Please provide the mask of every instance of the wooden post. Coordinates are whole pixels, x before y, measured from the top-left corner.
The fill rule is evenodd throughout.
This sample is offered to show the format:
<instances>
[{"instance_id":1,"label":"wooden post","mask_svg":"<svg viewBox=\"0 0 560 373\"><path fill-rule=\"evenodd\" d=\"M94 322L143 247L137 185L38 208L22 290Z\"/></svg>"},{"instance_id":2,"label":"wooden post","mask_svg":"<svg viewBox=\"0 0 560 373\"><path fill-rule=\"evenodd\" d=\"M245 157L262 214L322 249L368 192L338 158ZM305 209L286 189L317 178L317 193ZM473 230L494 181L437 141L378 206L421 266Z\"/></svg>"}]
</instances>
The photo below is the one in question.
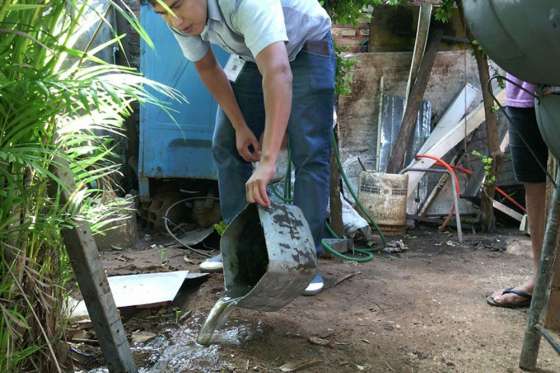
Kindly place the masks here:
<instances>
[{"instance_id":1,"label":"wooden post","mask_svg":"<svg viewBox=\"0 0 560 373\"><path fill-rule=\"evenodd\" d=\"M97 337L108 367L111 373L131 373L137 371L129 346L126 334L124 329L108 283L96 244L88 225L86 221L76 220L73 228L66 228L62 230L63 239L76 277ZM70 170L63 160L57 159L55 172L56 176L62 181L63 189L61 196L61 204L67 204L71 199L71 194L75 189L75 183Z\"/></svg>"},{"instance_id":2,"label":"wooden post","mask_svg":"<svg viewBox=\"0 0 560 373\"><path fill-rule=\"evenodd\" d=\"M331 154L330 193L330 219L331 227L336 234L341 238L344 234L344 227L342 217L342 203L340 197L341 190L340 185L340 174L336 160L336 153L337 149L333 148L338 145L333 141Z\"/></svg>"},{"instance_id":3,"label":"wooden post","mask_svg":"<svg viewBox=\"0 0 560 373\"><path fill-rule=\"evenodd\" d=\"M553 276L550 288L549 300L546 308L544 324L545 328L549 329L560 334L560 234L557 238L556 247L556 258L553 267ZM558 165L556 160L549 152L548 169L549 172L556 180L557 176ZM550 179L548 179L546 185L546 210L548 213L554 186Z\"/></svg>"},{"instance_id":4,"label":"wooden post","mask_svg":"<svg viewBox=\"0 0 560 373\"><path fill-rule=\"evenodd\" d=\"M493 200L495 196L496 184L496 177L503 161L503 154L500 149L500 145L498 131L496 114L493 110L493 103L488 82L490 79L487 56L481 51L476 48L474 53L478 68L482 91L485 113L485 125L487 137L487 145L489 154L493 161L491 175L486 176L481 197L481 207L480 224L483 232L491 232L495 231L495 217L493 205ZM493 179L488 180L489 176Z\"/></svg>"},{"instance_id":5,"label":"wooden post","mask_svg":"<svg viewBox=\"0 0 560 373\"><path fill-rule=\"evenodd\" d=\"M558 226L560 219L560 184L560 178L557 177L557 186L553 194L550 211L547 222L543 246L541 254L539 270L537 274L535 287L532 295L532 299L520 360L519 367L528 370L533 370L536 366L541 337L541 333L538 328L542 314L547 304L548 298L548 289L551 280L554 261L556 254L556 249Z\"/></svg>"},{"instance_id":6,"label":"wooden post","mask_svg":"<svg viewBox=\"0 0 560 373\"><path fill-rule=\"evenodd\" d=\"M443 34L443 30L439 28L433 29L429 38L427 49L424 55L415 81L410 91L410 96L408 100L399 133L394 145L387 169L387 173L398 173L403 167L407 148L412 137L417 120L419 108L424 95L441 39Z\"/></svg>"},{"instance_id":7,"label":"wooden post","mask_svg":"<svg viewBox=\"0 0 560 373\"><path fill-rule=\"evenodd\" d=\"M483 192L481 193L480 220L481 230L484 232L493 232L495 229L495 218L493 206L493 200L495 196L496 178L504 159L504 155L500 148L500 143L497 124L497 118L493 108L494 105L490 90L491 88L488 84L490 77L487 57L481 49L476 46L474 37L467 26L464 17L463 5L461 0L456 0L459 9L459 13L469 41L474 45L473 50L477 64L483 99L485 115L485 123L487 138L487 143L489 154L493 161L491 175L488 175L483 186ZM488 176L493 177L493 180L488 180Z\"/></svg>"}]
</instances>

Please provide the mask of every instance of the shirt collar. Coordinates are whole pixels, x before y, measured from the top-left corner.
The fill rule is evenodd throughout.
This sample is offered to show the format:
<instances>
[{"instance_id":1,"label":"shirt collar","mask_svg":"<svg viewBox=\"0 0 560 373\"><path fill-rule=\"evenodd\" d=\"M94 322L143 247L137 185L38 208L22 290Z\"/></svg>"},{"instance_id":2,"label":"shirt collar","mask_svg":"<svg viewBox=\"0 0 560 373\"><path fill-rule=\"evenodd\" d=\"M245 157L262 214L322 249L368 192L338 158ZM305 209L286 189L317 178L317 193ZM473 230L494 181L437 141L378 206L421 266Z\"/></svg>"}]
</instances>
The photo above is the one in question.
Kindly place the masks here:
<instances>
[{"instance_id":1,"label":"shirt collar","mask_svg":"<svg viewBox=\"0 0 560 373\"><path fill-rule=\"evenodd\" d=\"M222 19L221 13L219 7L218 0L207 0L208 14L208 18L214 20L219 21L223 20Z\"/></svg>"}]
</instances>

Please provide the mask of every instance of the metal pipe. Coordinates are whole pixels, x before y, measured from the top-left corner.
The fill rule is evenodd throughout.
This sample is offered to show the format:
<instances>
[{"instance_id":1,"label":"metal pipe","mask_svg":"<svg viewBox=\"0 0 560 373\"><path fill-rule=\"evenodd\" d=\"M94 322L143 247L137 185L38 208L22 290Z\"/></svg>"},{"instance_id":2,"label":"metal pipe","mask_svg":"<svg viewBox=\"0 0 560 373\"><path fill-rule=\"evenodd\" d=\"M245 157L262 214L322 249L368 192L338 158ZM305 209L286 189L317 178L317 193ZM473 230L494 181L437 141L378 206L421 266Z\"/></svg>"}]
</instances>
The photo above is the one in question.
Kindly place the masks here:
<instances>
[{"instance_id":1,"label":"metal pipe","mask_svg":"<svg viewBox=\"0 0 560 373\"><path fill-rule=\"evenodd\" d=\"M450 177L452 184L452 193L456 219L458 239L459 243L463 241L463 237L459 209L457 193L458 187L455 179L450 171L446 169L435 169L413 168L406 168L401 171L401 175L407 172L418 172L441 173L447 173Z\"/></svg>"},{"instance_id":2,"label":"metal pipe","mask_svg":"<svg viewBox=\"0 0 560 373\"><path fill-rule=\"evenodd\" d=\"M456 194L457 187L455 178L450 173L450 177L453 189L452 194L454 202L456 219L458 237L458 241L461 242L463 241L463 238L461 222L459 208L457 193Z\"/></svg>"}]
</instances>

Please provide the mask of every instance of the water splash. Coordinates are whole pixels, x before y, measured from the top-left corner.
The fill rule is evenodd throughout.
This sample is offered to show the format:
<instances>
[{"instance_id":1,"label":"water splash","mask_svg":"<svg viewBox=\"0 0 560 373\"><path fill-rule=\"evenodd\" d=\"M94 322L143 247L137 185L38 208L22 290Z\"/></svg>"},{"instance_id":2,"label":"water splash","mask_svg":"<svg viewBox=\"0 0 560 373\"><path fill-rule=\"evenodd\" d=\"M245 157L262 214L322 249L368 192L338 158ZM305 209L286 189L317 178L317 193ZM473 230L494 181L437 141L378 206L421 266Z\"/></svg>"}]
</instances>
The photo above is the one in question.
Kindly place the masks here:
<instances>
[{"instance_id":1,"label":"water splash","mask_svg":"<svg viewBox=\"0 0 560 373\"><path fill-rule=\"evenodd\" d=\"M229 355L223 355L224 347L237 347L242 346L254 338L264 333L262 321L255 324L230 320L223 329L216 330L211 337L211 346L204 346L197 343L198 327L204 319L199 319L197 315L192 318L190 323L177 330L169 339L162 350L152 352L155 359L149 359L147 367L139 369L139 373L204 372L219 372L231 365L228 361ZM156 347L163 344L158 343Z\"/></svg>"},{"instance_id":2,"label":"water splash","mask_svg":"<svg viewBox=\"0 0 560 373\"><path fill-rule=\"evenodd\" d=\"M206 320L202 327L197 339L198 343L204 346L208 346L211 342L214 331L224 325L232 311L234 306L237 304L240 298L221 297L215 304L210 311Z\"/></svg>"}]
</instances>

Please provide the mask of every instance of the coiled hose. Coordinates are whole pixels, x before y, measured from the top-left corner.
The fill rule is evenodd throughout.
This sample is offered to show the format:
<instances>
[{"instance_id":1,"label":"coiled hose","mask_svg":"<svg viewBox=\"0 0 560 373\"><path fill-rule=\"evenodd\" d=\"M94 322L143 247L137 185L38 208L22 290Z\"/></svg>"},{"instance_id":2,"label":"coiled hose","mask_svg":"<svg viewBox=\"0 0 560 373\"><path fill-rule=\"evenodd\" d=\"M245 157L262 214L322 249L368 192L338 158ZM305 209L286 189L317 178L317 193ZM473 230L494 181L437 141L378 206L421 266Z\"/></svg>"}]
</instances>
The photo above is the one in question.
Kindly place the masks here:
<instances>
[{"instance_id":1,"label":"coiled hose","mask_svg":"<svg viewBox=\"0 0 560 373\"><path fill-rule=\"evenodd\" d=\"M341 164L338 146L334 132L332 135L332 147L335 155L336 163L338 169L346 186L353 198L359 211L365 218L369 225L373 227L377 231L384 246L386 245L386 240L381 230L374 220L367 212L359 200L349 181L347 176ZM321 242L322 247L331 255L340 259L360 263L364 263L373 260L373 249L369 248L354 248L351 254L342 254L333 248L325 238ZM291 178L290 148L288 146L288 164L285 179L283 197L278 191L275 185L270 186L272 193L286 203L292 203ZM335 238L343 238L336 234L330 225L326 222L326 228L331 235Z\"/></svg>"}]
</instances>

